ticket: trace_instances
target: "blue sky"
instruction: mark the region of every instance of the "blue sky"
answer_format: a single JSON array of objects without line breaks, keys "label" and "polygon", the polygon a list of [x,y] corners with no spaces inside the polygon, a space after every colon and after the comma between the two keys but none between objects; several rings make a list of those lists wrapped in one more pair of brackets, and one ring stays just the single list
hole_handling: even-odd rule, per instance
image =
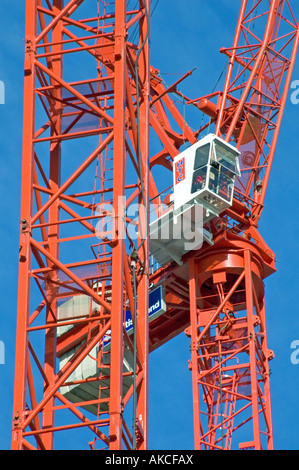
[{"label": "blue sky", "polygon": [[[280,449],[299,449],[298,425],[299,411],[298,401],[299,365],[291,364],[291,342],[299,338],[299,318],[296,297],[298,290],[298,259],[297,234],[299,229],[297,212],[298,190],[298,170],[297,163],[299,124],[299,105],[292,104],[289,95],[265,203],[265,208],[260,225],[260,230],[266,241],[277,255],[277,272],[266,281],[266,299],[269,348],[274,350],[275,358],[271,363],[271,389],[275,448]],[[0,106],[1,161],[0,166],[0,214],[1,218],[0,239],[0,296],[1,304],[0,327],[0,340],[5,344],[5,364],[0,366],[0,449],[10,449],[14,367],[19,226],[21,158],[24,28],[24,0],[2,0],[0,6],[0,79],[5,85],[5,104]],[[220,47],[232,45],[240,0],[227,1],[223,0],[160,0],[153,14],[151,45],[152,65],[160,70],[167,83],[171,83],[177,79],[173,74],[182,74],[197,67],[192,77],[187,79],[181,89],[188,95],[195,98],[210,92],[223,69],[226,60],[219,53]],[[189,342],[185,335],[181,335],[150,355],[150,447],[156,449],[193,449],[191,375],[188,369]],[[299,79],[299,60],[297,60],[293,76],[294,81]]]}]

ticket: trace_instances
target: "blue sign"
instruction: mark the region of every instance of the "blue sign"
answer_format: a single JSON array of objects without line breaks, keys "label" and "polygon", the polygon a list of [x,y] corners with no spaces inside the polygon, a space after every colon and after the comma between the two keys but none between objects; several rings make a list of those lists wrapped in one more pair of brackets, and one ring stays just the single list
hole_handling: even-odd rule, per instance
[{"label": "blue sign", "polygon": [[[148,310],[149,318],[149,322],[160,315],[166,311],[166,306],[162,284],[149,293],[149,306]],[[133,328],[133,323],[131,314],[131,310],[126,310],[125,316],[125,320],[124,325],[128,334]],[[111,332],[109,329],[104,339],[104,343],[110,343],[111,335],[110,337]]]},{"label": "blue sign", "polygon": [[160,285],[160,286],[153,290],[149,293],[149,311],[148,309],[149,316],[149,320],[155,315],[163,313],[166,311],[166,307],[162,285]]}]

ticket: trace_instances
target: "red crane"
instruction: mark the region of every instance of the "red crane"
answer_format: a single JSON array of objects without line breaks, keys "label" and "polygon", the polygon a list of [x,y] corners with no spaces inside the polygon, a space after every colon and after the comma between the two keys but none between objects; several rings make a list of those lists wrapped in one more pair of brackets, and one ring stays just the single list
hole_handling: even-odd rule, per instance
[{"label": "red crane", "polygon": [[[81,433],[92,449],[146,449],[148,445],[148,354],[183,331],[191,338],[191,359],[195,449],[273,448],[269,372],[273,352],[268,349],[263,280],[275,271],[275,257],[258,230],[277,141],[298,47],[299,29],[290,0],[242,0],[233,45],[221,50],[229,60],[223,89],[193,100],[180,92],[177,85],[192,72],[187,73],[169,87],[165,86],[158,70],[150,66],[150,0],[141,0],[131,10],[125,0],[97,0],[97,9],[86,0],[26,0],[23,156],[16,353],[12,449],[55,449],[54,436],[76,430],[77,442]],[[201,247],[184,251],[179,238],[155,236],[160,226],[187,216],[175,206],[185,192],[181,190],[193,171],[189,169],[191,157],[197,171],[191,206],[202,208]],[[172,93],[208,117],[208,122],[192,130],[172,98]],[[173,182],[173,161],[177,179]]]}]

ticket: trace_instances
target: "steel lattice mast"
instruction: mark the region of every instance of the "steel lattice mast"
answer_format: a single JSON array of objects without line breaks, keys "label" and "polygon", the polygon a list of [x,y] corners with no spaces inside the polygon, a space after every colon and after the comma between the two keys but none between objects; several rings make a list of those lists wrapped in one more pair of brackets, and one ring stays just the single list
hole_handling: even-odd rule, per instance
[{"label": "steel lattice mast", "polygon": [[[212,249],[203,250],[189,261],[189,278],[191,325],[187,331],[191,338],[192,356],[190,366],[193,378],[195,447],[199,449],[231,449],[233,435],[240,448],[273,449],[273,434],[271,412],[269,361],[273,358],[273,351],[268,350],[263,279],[273,272],[275,254],[267,247],[258,230],[258,222],[261,216],[277,141],[298,47],[299,29],[289,2],[279,0],[270,2],[256,1],[242,1],[233,47],[221,50],[230,58],[223,90],[196,101],[201,109],[210,116],[215,125],[215,133],[225,138],[228,143],[232,138],[241,152],[241,176],[235,189],[235,201],[232,207],[219,222],[224,226],[215,237],[215,243]],[[203,392],[203,402],[199,398],[198,384]],[[241,436],[245,426],[247,439]]]},{"label": "steel lattice mast", "polygon": [[[56,434],[89,430],[90,448],[145,449],[148,444],[148,353],[184,330],[191,338],[191,362],[193,390],[195,448],[215,449],[230,448],[235,440],[242,447],[273,448],[268,361],[273,357],[267,343],[263,279],[275,270],[273,253],[261,237],[258,228],[286,99],[298,46],[298,25],[288,0],[242,2],[233,47],[221,50],[230,58],[223,91],[193,100],[178,91],[177,86],[190,72],[169,87],[165,86],[157,70],[150,67],[149,47],[150,27],[150,0],[142,0],[130,11],[125,0],[98,0],[97,8],[87,0],[26,0],[26,33],[22,191],[16,365],[12,448],[53,449]],[[241,175],[235,188],[233,205],[208,225],[214,240],[213,246],[204,244],[201,250],[185,255],[181,266],[174,262],[154,270],[150,267],[147,222],[149,201],[160,201],[161,187],[152,170],[160,166],[172,176],[172,161],[185,143],[194,144],[210,128],[228,142],[234,142],[241,152]],[[209,116],[209,122],[193,132],[171,97],[171,93]],[[165,313],[148,323],[149,284],[153,286],[164,284],[167,309]],[[150,127],[162,146],[149,157]],[[127,310],[131,311],[131,331],[125,328]],[[136,216],[133,204],[137,202],[144,207]]]},{"label": "steel lattice mast", "polygon": [[[148,198],[148,177],[149,49],[148,45],[150,5],[142,0],[135,11],[128,11],[126,1],[98,2],[98,10],[82,0],[44,2],[28,0],[26,4],[26,30],[24,127],[19,292],[13,434],[12,448],[32,448],[31,435],[38,449],[52,449],[55,431],[85,427],[93,430],[95,441],[100,440],[112,449],[122,448],[122,442],[137,449],[147,447],[147,318],[148,262],[148,238],[144,240],[134,259],[137,271],[138,319],[135,330],[136,354],[135,379],[125,394],[123,387],[123,347],[133,351],[132,340],[124,334],[123,313],[126,302],[134,309],[131,262],[125,246],[124,228],[125,216],[124,197],[135,189],[139,199],[142,180],[142,199],[146,207]],[[103,373],[99,357],[94,359],[100,370],[98,396],[91,404],[97,408],[96,419],[89,419],[59,392],[83,359],[94,354],[94,348],[102,344],[109,330],[111,334],[109,359]],[[59,301],[74,295],[89,299],[88,312],[71,319],[59,315]],[[123,417],[123,411],[133,392],[136,397],[136,427],[139,431],[137,443]],[[57,358],[70,348],[76,349],[70,360],[57,371]],[[62,409],[69,409],[73,415],[66,424],[57,425],[56,415]],[[135,172],[135,182],[130,185],[125,181],[129,158]],[[103,206],[114,224],[110,234],[106,231],[103,222]],[[71,324],[74,328],[71,335],[59,338],[59,329]],[[94,190],[85,175],[91,168],[96,176]],[[129,43],[127,36],[137,27],[137,43]],[[42,333],[36,344],[29,338],[38,332]],[[29,295],[37,305],[31,310]],[[69,188],[81,188],[72,195]],[[33,367],[38,369],[39,377],[32,373]],[[96,15],[91,18],[84,16],[90,12]],[[104,379],[103,375],[109,376],[109,386]],[[138,274],[141,266],[145,275]],[[126,375],[133,377],[131,369]],[[139,233],[144,238],[142,226]],[[108,396],[103,392],[109,388]]]}]

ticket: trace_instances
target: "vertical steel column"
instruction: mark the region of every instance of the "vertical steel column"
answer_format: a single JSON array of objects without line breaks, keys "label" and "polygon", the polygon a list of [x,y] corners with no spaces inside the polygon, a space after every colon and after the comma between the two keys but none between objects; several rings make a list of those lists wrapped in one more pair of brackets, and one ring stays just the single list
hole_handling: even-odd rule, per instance
[{"label": "vertical steel column", "polygon": [[200,450],[200,404],[199,397],[198,374],[198,360],[197,362],[198,350],[197,336],[198,328],[197,303],[196,283],[195,264],[194,259],[189,259],[189,285],[190,307],[190,322],[191,344],[191,362],[192,382],[193,404],[193,413],[194,435],[194,445],[196,450]]},{"label": "vertical steel column", "polygon": [[123,207],[126,156],[125,139],[125,110],[126,88],[125,84],[126,64],[126,0],[116,0],[115,5],[115,83],[114,116],[114,161],[113,184],[113,206],[115,221],[115,235],[114,246],[112,250],[112,296],[111,319],[111,358],[110,399],[110,428],[109,432],[111,440],[110,449],[115,450],[122,448],[122,381],[123,359],[123,323],[124,301],[124,268]]},{"label": "vertical steel column", "polygon": [[[268,450],[274,450],[273,429],[272,417],[271,402],[270,377],[269,360],[267,355],[263,356],[265,374],[264,379],[264,390],[265,404],[264,402],[265,410],[265,419],[267,428],[268,444]],[[265,303],[265,299],[264,298],[259,314],[261,323],[261,330],[262,334],[261,337],[262,350],[268,352],[266,320]]]},{"label": "vertical steel column", "polygon": [[[54,385],[56,370],[56,330],[50,327],[45,333],[45,360],[44,369],[48,383],[45,383],[45,394],[48,388]],[[50,162],[49,181],[51,189],[55,194],[59,189],[61,184],[61,143],[60,139],[54,139],[50,145]],[[59,259],[59,223],[59,201],[58,199],[49,207],[49,227],[48,231],[49,251],[54,258]],[[46,322],[54,322],[57,316],[57,288],[55,284],[58,279],[58,275],[57,270],[53,270],[49,275],[48,290],[49,305],[47,307]],[[42,413],[43,419],[42,423],[44,428],[51,427],[53,428],[55,419],[54,407],[55,401],[54,395],[46,404]],[[52,35],[52,41],[59,45],[53,45],[53,54],[57,53],[61,47],[59,44],[62,40],[62,22],[58,21],[53,28]],[[55,75],[61,79],[63,78],[62,58],[60,54],[54,55],[50,63],[50,69]],[[53,117],[54,125],[51,126],[51,136],[61,135],[61,120],[62,108],[56,105],[55,108],[56,113]],[[53,449],[54,445],[54,433],[48,433],[43,436],[43,441],[46,449]],[[63,7],[63,0],[53,0],[53,12],[58,16]],[[61,88],[53,89],[53,93],[56,103],[62,100],[62,95]],[[51,84],[56,85],[53,79]]]},{"label": "vertical steel column", "polygon": [[31,253],[30,246],[30,221],[32,209],[32,195],[34,152],[33,144],[35,107],[34,93],[35,83],[34,50],[37,16],[37,0],[26,0],[25,52],[24,104],[23,146],[22,169],[21,206],[21,226],[19,260],[19,271],[18,304],[16,334],[15,375],[14,393],[13,416],[12,450],[23,449],[23,432],[24,412],[26,404],[26,390],[28,351],[28,336],[27,331],[29,315]]},{"label": "vertical steel column", "polygon": [[249,342],[250,377],[252,407],[253,432],[254,444],[254,450],[261,450],[260,433],[259,413],[258,394],[257,363],[256,365],[256,336],[254,326],[254,320],[253,287],[251,267],[251,254],[249,250],[245,250],[244,255],[245,285],[245,289],[247,313],[248,334]]},{"label": "vertical steel column", "polygon": [[[138,312],[136,328],[137,342],[137,355],[142,365],[143,377],[137,388],[136,445],[136,449],[146,449],[148,445],[148,356],[149,352],[148,333],[148,307],[149,285],[149,245],[148,228],[149,196],[149,109],[150,83],[150,49],[149,45],[150,29],[150,0],[144,0],[140,2],[140,9],[144,3],[145,15],[141,21],[140,30],[140,53],[137,64],[138,78],[140,77],[141,93],[142,99],[140,100],[138,115],[139,120],[138,139],[139,166],[141,171],[140,178],[143,184],[143,193],[139,197],[139,203],[143,209],[139,213],[140,236],[138,241],[142,245],[139,251],[140,262],[143,270],[143,274],[137,288]],[[140,86],[137,80],[136,87]]]}]

